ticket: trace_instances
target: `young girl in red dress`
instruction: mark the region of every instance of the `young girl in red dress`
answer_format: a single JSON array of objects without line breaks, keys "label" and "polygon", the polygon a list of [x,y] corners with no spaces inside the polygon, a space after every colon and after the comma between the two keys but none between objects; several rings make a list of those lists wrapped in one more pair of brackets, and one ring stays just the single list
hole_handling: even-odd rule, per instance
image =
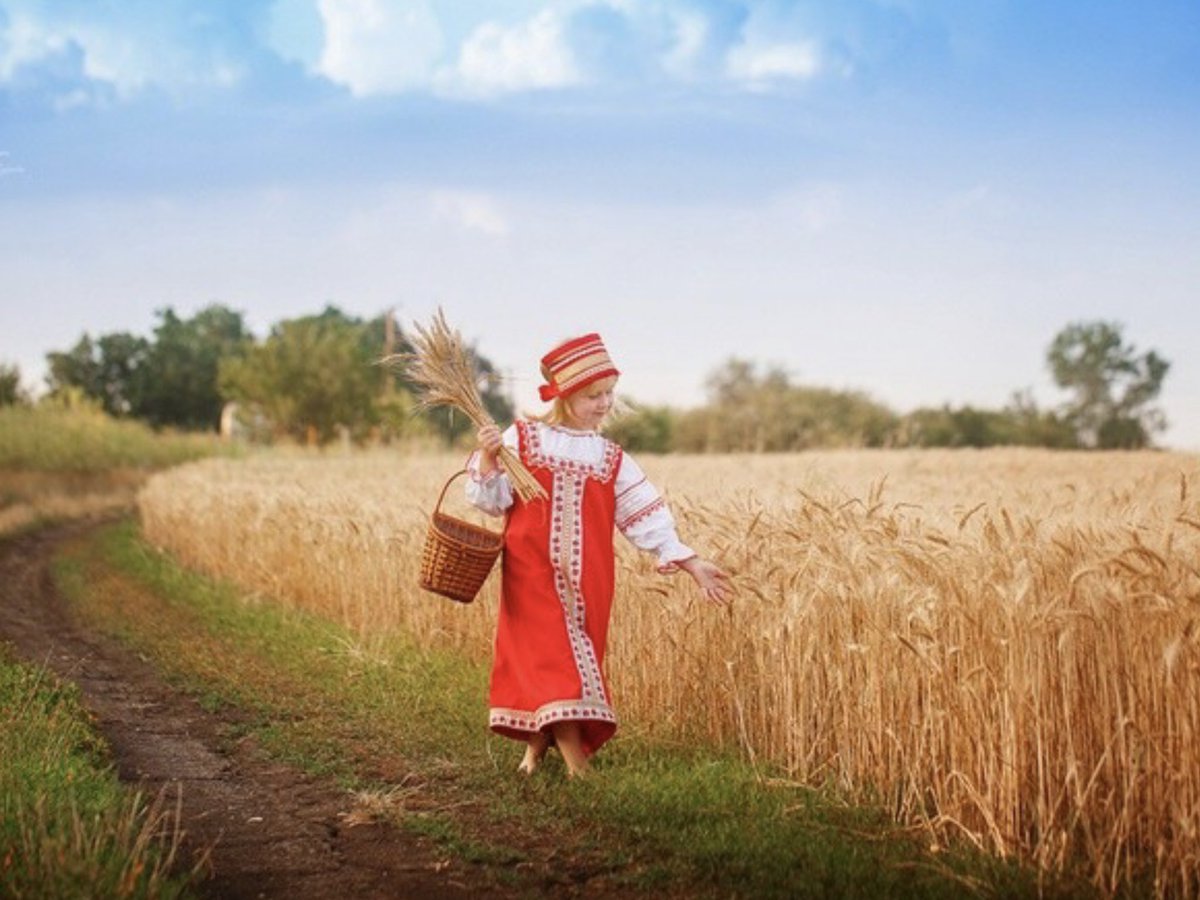
[{"label": "young girl in red dress", "polygon": [[[489,514],[506,516],[500,607],[490,688],[490,727],[497,733],[528,743],[519,770],[532,774],[552,742],[559,748],[571,776],[584,773],[590,756],[617,730],[603,666],[614,584],[614,529],[639,548],[657,554],[659,572],[687,571],[708,600],[722,604],[731,596],[726,574],[682,543],[662,496],[648,481],[636,462],[597,431],[612,406],[618,374],[598,334],[588,334],[557,346],[542,359],[541,399],[554,402],[551,412],[541,419],[518,421],[502,433],[495,425],[478,430],[479,450],[471,457],[467,499]],[[548,500],[521,501],[496,460],[502,444],[511,447],[550,495]]]}]

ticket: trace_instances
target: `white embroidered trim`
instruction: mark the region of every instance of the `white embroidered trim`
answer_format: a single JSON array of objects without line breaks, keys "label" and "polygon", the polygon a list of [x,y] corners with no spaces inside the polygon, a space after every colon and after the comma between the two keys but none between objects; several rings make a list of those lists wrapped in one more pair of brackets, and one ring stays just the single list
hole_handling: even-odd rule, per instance
[{"label": "white embroidered trim", "polygon": [[557,471],[553,475],[552,509],[549,538],[550,559],[554,567],[555,589],[563,608],[564,618],[574,661],[581,683],[581,699],[607,704],[601,672],[592,642],[586,631],[586,604],[582,589],[583,532],[582,524],[585,477],[577,473]]},{"label": "white embroidered trim", "polygon": [[580,700],[565,700],[548,703],[531,712],[505,708],[491,708],[489,715],[489,726],[500,727],[524,731],[536,732],[555,722],[583,720],[608,722],[615,725],[617,721],[614,711],[608,705]]},{"label": "white embroidered trim", "polygon": [[536,424],[519,420],[517,424],[524,439],[527,458],[526,462],[531,467],[542,467],[556,473],[562,471],[593,478],[601,482],[606,482],[615,476],[618,462],[621,454],[620,448],[613,442],[604,438],[604,452],[601,461],[597,464],[585,463],[549,455],[543,449],[538,428]]},{"label": "white embroidered trim", "polygon": [[480,473],[479,468],[481,461],[481,454],[479,450],[475,450],[470,453],[464,465],[470,479],[477,484],[485,484],[489,483],[502,474],[503,470],[498,464],[486,473]]}]

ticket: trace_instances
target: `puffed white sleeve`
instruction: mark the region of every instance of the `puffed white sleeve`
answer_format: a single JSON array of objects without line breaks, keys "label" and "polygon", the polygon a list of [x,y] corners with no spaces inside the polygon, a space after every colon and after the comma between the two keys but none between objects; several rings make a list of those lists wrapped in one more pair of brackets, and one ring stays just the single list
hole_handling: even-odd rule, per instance
[{"label": "puffed white sleeve", "polygon": [[[498,466],[485,474],[480,474],[480,451],[476,450],[469,457],[467,463],[468,476],[465,489],[467,501],[489,515],[498,516],[503,515],[513,502],[513,490],[509,477],[505,471]],[[513,424],[502,433],[503,444],[516,451],[518,447],[517,429]]]},{"label": "puffed white sleeve", "polygon": [[693,550],[681,542],[677,533],[674,519],[661,494],[647,478],[639,465],[627,454],[623,454],[616,482],[616,524],[621,533],[638,548],[656,554],[658,558],[658,571],[665,574],[676,570],[675,564],[696,555]]}]

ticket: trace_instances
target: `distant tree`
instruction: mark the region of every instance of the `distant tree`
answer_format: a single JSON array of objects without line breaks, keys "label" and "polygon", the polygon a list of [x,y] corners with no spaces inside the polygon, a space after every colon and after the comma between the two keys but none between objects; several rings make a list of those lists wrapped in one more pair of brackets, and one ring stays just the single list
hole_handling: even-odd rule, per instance
[{"label": "distant tree", "polygon": [[861,393],[792,384],[785,370],[775,365],[760,374],[754,363],[734,358],[715,371],[708,377],[709,404],[681,415],[675,425],[674,447],[681,450],[727,452],[769,452],[798,450],[821,446],[882,446],[890,442],[898,420],[890,410]]},{"label": "distant tree", "polygon": [[1082,446],[1107,449],[1130,449],[1150,446],[1153,434],[1166,428],[1165,416],[1153,404],[1171,364],[1153,351],[1139,355],[1134,347],[1123,340],[1121,324],[1101,321],[1072,323],[1058,333],[1047,350],[1047,363],[1058,386],[1074,395],[1063,409],[1065,419],[1073,426]]},{"label": "distant tree", "polygon": [[902,443],[910,446],[927,447],[963,447],[982,448],[1023,443],[1018,436],[1015,421],[1007,412],[978,408],[968,405],[957,408],[946,405],[939,408],[920,408],[908,414],[904,420]]},{"label": "distant tree", "polygon": [[114,415],[140,418],[157,427],[169,425],[189,429],[214,429],[218,424],[222,403],[217,384],[219,359],[239,353],[251,339],[239,314],[215,304],[184,320],[169,307],[156,312],[160,320],[152,341],[123,332],[92,338],[85,333],[71,350],[47,354],[51,393],[73,388],[99,402],[106,411]]},{"label": "distant tree", "polygon": [[150,346],[145,339],[121,332],[101,336],[95,340],[85,333],[70,351],[47,353],[48,371],[47,379],[51,394],[73,389],[98,402],[105,411],[114,416],[130,416],[141,402],[145,383],[145,366]]},{"label": "distant tree", "polygon": [[63,352],[56,351],[46,354],[48,371],[47,380],[49,391],[52,396],[73,387],[87,396],[98,400],[102,393],[98,349],[89,335],[85,333],[73,347]]},{"label": "distant tree", "polygon": [[764,407],[769,401],[770,386],[760,391],[760,381],[755,364],[743,359],[731,358],[720,368],[713,371],[706,380],[710,406],[720,413],[719,417],[709,423],[710,437],[716,445],[709,448],[718,451],[749,450],[762,451],[766,446]]},{"label": "distant tree", "polygon": [[362,437],[375,419],[374,401],[378,393],[378,373],[364,347],[361,322],[330,306],[318,315],[283,321],[274,326],[266,341],[251,348],[241,356],[221,361],[218,380],[222,395],[261,412],[281,431],[300,441],[326,443],[334,438],[341,426]]},{"label": "distant tree", "polygon": [[137,403],[131,412],[158,427],[169,425],[186,429],[214,430],[218,425],[223,404],[218,385],[219,361],[240,355],[251,343],[252,337],[246,328],[241,314],[220,305],[210,305],[189,319],[181,319],[170,307],[156,312],[160,320],[147,353]]},{"label": "distant tree", "polygon": [[673,424],[672,433],[671,450],[676,452],[695,453],[717,452],[717,448],[722,442],[720,417],[715,407],[710,404],[681,411],[677,415]]},{"label": "distant tree", "polygon": [[899,420],[894,412],[862,392],[813,387],[795,387],[793,391],[793,405],[808,409],[807,415],[810,425],[803,437],[805,446],[882,447],[893,443]]},{"label": "distant tree", "polygon": [[1009,421],[1015,444],[1062,449],[1078,448],[1079,444],[1078,436],[1072,424],[1056,411],[1039,409],[1030,390],[1016,391],[1003,411]]},{"label": "distant tree", "polygon": [[[357,438],[435,433],[451,441],[472,429],[465,417],[442,410],[419,414],[401,372],[376,364],[387,351],[385,336],[391,331],[394,353],[412,349],[396,326],[383,316],[365,322],[330,305],[320,314],[279,322],[264,343],[256,344],[244,325],[242,314],[214,304],[185,320],[168,307],[159,311],[153,341],[120,332],[95,338],[85,333],[70,351],[48,353],[50,393],[91,398],[112,415],[140,417],[154,425],[209,430],[217,426],[225,401],[238,400],[242,416],[302,440],[330,441],[343,427]],[[490,361],[472,351],[481,376],[481,398],[497,421],[511,421],[512,411]]]},{"label": "distant tree", "polygon": [[654,453],[665,453],[671,451],[675,416],[668,406],[645,406],[630,402],[628,410],[621,411],[605,428],[605,434],[629,452]]},{"label": "distant tree", "polygon": [[1000,410],[980,408],[967,405],[957,408],[948,405],[938,408],[926,407],[917,409],[904,416],[898,432],[898,444],[905,446],[928,447],[968,447],[979,448],[1014,445],[1064,448],[1077,446],[1074,429],[1055,412],[1039,410],[1028,391],[1015,393],[1008,406]]},{"label": "distant tree", "polygon": [[26,405],[29,401],[29,397],[22,387],[21,380],[21,374],[18,366],[0,362],[0,407],[18,405]]},{"label": "distant tree", "polygon": [[412,351],[412,347],[403,334],[391,311],[384,314],[361,324],[359,342],[363,359],[370,361],[377,383],[374,407],[373,425],[379,438],[386,441],[398,438],[437,435],[443,430],[431,421],[430,413],[423,413],[417,408],[411,387],[405,380],[399,367],[377,364],[384,356]]},{"label": "distant tree", "polygon": [[947,404],[941,407],[923,407],[913,410],[904,417],[900,443],[905,445],[919,447],[940,447],[989,446],[994,443],[979,412],[967,405],[957,410]]}]

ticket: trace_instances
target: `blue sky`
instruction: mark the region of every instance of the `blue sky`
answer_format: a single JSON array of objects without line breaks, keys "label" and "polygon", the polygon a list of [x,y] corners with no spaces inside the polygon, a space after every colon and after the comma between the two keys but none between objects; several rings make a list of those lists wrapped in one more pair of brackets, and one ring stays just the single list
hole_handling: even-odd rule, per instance
[{"label": "blue sky", "polygon": [[1173,361],[1162,397],[1169,445],[1200,450],[1200,138],[1200,2],[847,0],[835,3],[728,0],[586,0],[455,3],[352,0],[0,0],[0,358],[40,382],[46,351],[66,349],[84,332],[151,331],[155,310],[169,305],[184,316],[214,301],[241,310],[259,335],[280,319],[317,312],[328,302],[365,317],[396,306],[402,321],[427,318],[437,306],[511,376],[520,405],[536,409],[536,360],[548,346],[579,331],[600,330],[625,373],[622,389],[630,398],[685,406],[703,401],[705,377],[731,355],[784,366],[798,382],[863,390],[900,411],[945,403],[998,407],[1026,387],[1045,405],[1061,402],[1044,367],[1045,348],[1060,327],[1083,318],[1121,321],[1129,341]]}]

